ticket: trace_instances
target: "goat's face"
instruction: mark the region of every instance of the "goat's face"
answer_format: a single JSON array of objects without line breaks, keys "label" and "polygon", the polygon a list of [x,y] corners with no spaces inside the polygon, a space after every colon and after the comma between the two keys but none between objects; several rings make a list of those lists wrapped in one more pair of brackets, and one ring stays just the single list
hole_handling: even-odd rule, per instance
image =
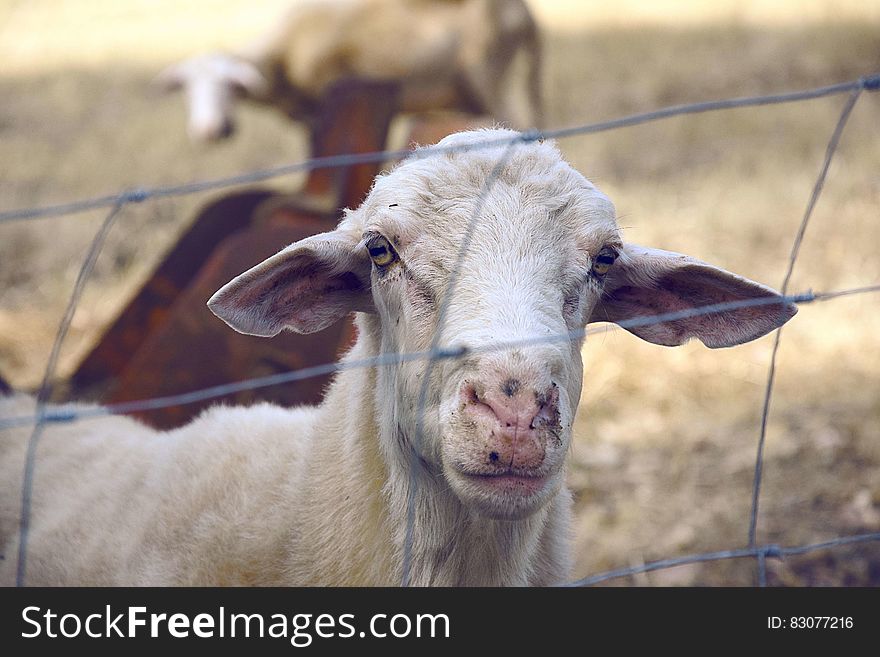
[{"label": "goat's face", "polygon": [[238,57],[222,53],[210,53],[191,58],[170,66],[157,76],[155,84],[167,92],[181,89],[185,92],[188,108],[188,118],[187,129],[192,141],[206,142],[224,139],[232,135],[235,128],[233,109],[235,98],[243,96],[260,97],[268,92],[268,83],[255,65]]},{"label": "goat's face", "polygon": [[[564,463],[582,385],[581,341],[559,338],[584,326],[600,295],[605,263],[613,260],[622,249],[611,202],[561,159],[550,145],[514,146],[509,164],[495,179],[493,172],[500,150],[466,153],[404,164],[393,174],[379,180],[362,209],[350,218],[361,222],[361,236],[372,261],[371,282],[373,302],[380,320],[383,353],[429,351],[434,341],[442,348],[465,348],[465,357],[403,363],[394,369],[394,392],[398,407],[398,430],[424,461],[439,469],[454,492],[467,504],[492,517],[513,518],[527,515],[544,504],[562,485]],[[533,344],[531,338],[557,336],[555,341]]]},{"label": "goat's face", "polygon": [[[552,144],[515,144],[496,178],[492,173],[504,150],[495,148],[409,160],[378,180],[362,207],[348,215],[336,231],[301,241],[234,280],[212,297],[210,308],[240,332],[270,336],[287,327],[307,333],[322,328],[353,309],[373,313],[383,354],[424,352],[436,344],[445,349],[465,348],[463,357],[406,361],[380,368],[380,404],[393,407],[385,452],[402,449],[442,474],[457,497],[468,507],[491,518],[514,519],[528,516],[547,503],[563,485],[563,468],[582,385],[581,339],[567,339],[591,321],[615,321],[698,305],[774,295],[770,289],[684,256],[622,244],[610,200],[562,160]],[[710,346],[725,346],[753,339],[786,321],[794,312],[792,305],[778,304],[628,329],[647,340],[672,346],[695,336]],[[440,143],[449,146],[512,135],[502,131],[457,134]]]}]

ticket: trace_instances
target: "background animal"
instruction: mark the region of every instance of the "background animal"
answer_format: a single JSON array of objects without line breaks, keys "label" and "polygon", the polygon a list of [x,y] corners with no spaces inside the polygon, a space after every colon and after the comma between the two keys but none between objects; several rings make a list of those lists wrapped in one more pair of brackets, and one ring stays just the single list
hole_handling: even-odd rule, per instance
[{"label": "background animal", "polygon": [[[214,52],[198,55],[166,68],[156,80],[166,90],[182,89],[187,96],[189,135],[196,140],[209,141],[228,137],[234,129],[234,105],[236,98],[245,97],[277,108],[295,120],[309,122],[314,119],[319,99],[334,82],[352,78],[398,82],[400,109],[404,112],[456,109],[526,128],[541,124],[541,46],[537,27],[527,5],[521,0],[308,0],[295,4],[274,29],[249,47],[236,53]],[[518,107],[510,88],[519,81],[511,70],[518,53],[524,54],[525,70],[520,86],[526,107]]]},{"label": "background animal", "polygon": [[[28,583],[36,585],[82,584],[199,585],[209,584],[392,585],[401,582],[408,501],[415,500],[410,583],[417,585],[551,585],[571,579],[571,495],[565,483],[565,467],[585,371],[579,339],[488,351],[497,342],[566,334],[594,321],[612,322],[715,303],[776,296],[771,289],[685,256],[622,242],[611,201],[563,160],[553,143],[517,145],[495,184],[486,185],[504,149],[497,147],[410,160],[378,179],[366,201],[333,231],[302,239],[232,280],[212,297],[208,307],[239,332],[270,338],[285,329],[311,334],[357,310],[358,339],[344,361],[429,350],[439,330],[444,345],[467,347],[466,357],[442,360],[428,370],[422,360],[339,372],[319,407],[213,408],[182,429],[160,434],[124,417],[46,429],[41,441],[28,547]],[[797,310],[793,304],[781,303],[627,329],[647,341],[674,347],[694,337],[714,348],[751,341],[786,322]],[[17,554],[21,472],[29,428],[1,433],[2,482],[0,537],[4,555]],[[439,143],[446,148],[517,136],[509,131],[482,131],[452,135]],[[0,401],[0,417],[26,413],[29,400]],[[0,563],[1,580],[11,584],[16,560],[8,557]],[[423,409],[417,405],[423,387],[427,392]],[[469,244],[458,270],[458,251]]]}]

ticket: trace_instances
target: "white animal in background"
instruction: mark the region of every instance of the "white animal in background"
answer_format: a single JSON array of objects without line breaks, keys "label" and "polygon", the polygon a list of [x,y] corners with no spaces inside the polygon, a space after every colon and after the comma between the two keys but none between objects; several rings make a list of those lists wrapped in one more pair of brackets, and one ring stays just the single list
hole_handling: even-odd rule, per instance
[{"label": "white animal in background", "polygon": [[[468,348],[464,357],[437,360],[431,369],[421,360],[339,371],[320,406],[285,409],[262,403],[249,408],[214,407],[181,429],[160,433],[122,416],[46,427],[37,456],[27,574],[29,584],[126,584],[395,585],[401,582],[408,500],[414,500],[411,583],[418,585],[549,585],[571,578],[569,544],[571,499],[563,479],[584,372],[580,339],[548,341],[493,351],[493,343],[577,332],[591,321],[611,322],[722,302],[772,298],[780,302],[630,328],[639,337],[661,345],[678,345],[694,337],[714,348],[750,341],[785,323],[797,310],[768,288],[689,257],[622,242],[611,201],[563,159],[552,142],[516,144],[494,185],[486,183],[504,148],[499,146],[409,159],[378,179],[362,206],[348,213],[336,229],[295,243],[231,281],[210,299],[211,310],[240,332],[268,337],[287,329],[309,334],[356,311],[357,340],[342,362],[430,349],[462,241],[473,216],[479,216],[448,305],[439,345]],[[1,581],[9,584],[15,567],[22,472],[28,429],[11,429],[2,434]],[[444,148],[515,137],[509,130],[452,134],[440,143]],[[0,418],[34,411],[32,399],[17,395],[0,402]],[[417,434],[419,393],[429,372],[421,435]]]},{"label": "white animal in background", "polygon": [[[167,90],[182,89],[186,92],[189,111],[188,130],[194,140],[207,141],[225,138],[233,132],[234,99],[241,96],[274,106],[295,120],[310,122],[318,110],[319,99],[334,82],[348,78],[399,82],[401,112],[421,112],[438,109],[456,109],[489,116],[521,128],[536,127],[541,121],[540,40],[535,22],[524,0],[312,0],[298,3],[272,32],[239,54],[213,53],[199,55],[171,66],[158,75],[157,82]],[[524,54],[527,68],[523,82],[526,108],[519,108],[511,93],[519,78],[510,69],[518,51]]]}]

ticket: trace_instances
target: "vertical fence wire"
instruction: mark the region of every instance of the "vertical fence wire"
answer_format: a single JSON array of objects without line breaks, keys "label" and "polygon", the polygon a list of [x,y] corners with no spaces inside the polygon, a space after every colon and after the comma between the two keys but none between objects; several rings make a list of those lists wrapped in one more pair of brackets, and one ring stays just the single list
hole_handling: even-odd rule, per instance
[{"label": "vertical fence wire", "polygon": [[54,339],[52,348],[36,398],[36,423],[28,440],[26,452],[21,495],[21,512],[19,524],[19,535],[18,558],[16,570],[16,586],[23,586],[25,581],[32,498],[37,449],[45,424],[43,416],[47,404],[51,396],[53,382],[62,345],[66,337],[86,284],[93,270],[99,255],[109,233],[120,213],[124,203],[116,203],[107,215],[93,238],[78,274],[68,303]]},{"label": "vertical fence wire", "polygon": [[[846,124],[861,94],[862,88],[857,88],[851,92],[843,108],[827,145],[822,166],[813,186],[812,191],[793,243],[781,289],[783,296],[787,293],[790,282],[811,217],[822,192],[831,163],[835,155]],[[757,526],[764,460],[764,451],[772,393],[774,387],[777,359],[783,328],[779,327],[775,332],[762,411],[754,474],[748,533],[748,547],[757,546]],[[761,555],[757,561],[759,586],[766,586],[766,560]]]},{"label": "vertical fence wire", "polygon": [[[522,135],[507,145],[483,184],[475,202],[474,210],[465,229],[465,233],[459,246],[455,262],[438,308],[437,323],[430,346],[431,352],[439,349],[450,304],[455,291],[464,261],[470,249],[471,242],[485,204],[486,199],[506,166],[517,144],[533,138]],[[426,364],[417,403],[415,432],[410,446],[409,485],[407,493],[407,510],[403,554],[401,584],[404,588],[410,585],[415,522],[416,500],[419,486],[420,452],[424,436],[424,422],[429,386],[436,358],[429,358]]]}]

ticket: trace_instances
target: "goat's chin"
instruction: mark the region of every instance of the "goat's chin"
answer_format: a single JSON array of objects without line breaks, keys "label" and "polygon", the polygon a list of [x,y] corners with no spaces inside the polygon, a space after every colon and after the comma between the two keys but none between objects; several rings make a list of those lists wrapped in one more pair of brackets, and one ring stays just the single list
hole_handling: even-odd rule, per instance
[{"label": "goat's chin", "polygon": [[540,476],[524,476],[511,474],[495,475],[478,475],[466,473],[458,469],[446,467],[444,471],[444,475],[452,491],[465,506],[480,515],[497,520],[513,521],[526,519],[547,505],[558,493],[564,477],[561,470]]}]

